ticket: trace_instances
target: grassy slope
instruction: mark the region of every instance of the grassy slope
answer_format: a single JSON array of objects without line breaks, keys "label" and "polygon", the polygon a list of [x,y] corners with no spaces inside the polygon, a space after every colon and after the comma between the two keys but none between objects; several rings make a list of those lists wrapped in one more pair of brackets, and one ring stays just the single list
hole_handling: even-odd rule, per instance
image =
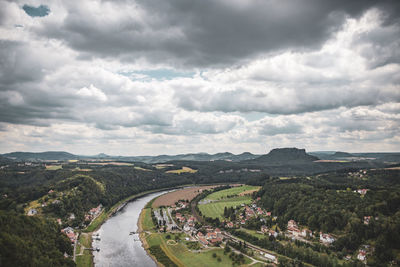
[{"label": "grassy slope", "polygon": [[204,216],[213,218],[217,218],[223,219],[224,209],[225,207],[229,208],[232,207],[239,206],[242,204],[247,204],[251,203],[251,198],[247,196],[245,197],[230,198],[228,199],[211,203],[199,205],[199,208],[203,215]]},{"label": "grassy slope", "polygon": [[218,191],[214,193],[211,194],[204,199],[209,200],[219,200],[223,198],[226,198],[227,196],[238,195],[241,193],[250,190],[257,189],[261,188],[259,186],[255,186],[243,185],[245,186],[234,187],[229,189]]},{"label": "grassy slope", "polygon": [[[93,257],[90,250],[83,250],[83,248],[82,247],[83,253],[83,255],[76,256],[76,263],[77,267],[80,267],[93,266]],[[92,235],[83,233],[83,234],[80,235],[79,240],[80,244],[86,248],[90,248],[91,246],[91,236]],[[77,249],[76,254],[79,254],[79,250],[78,251]]]}]

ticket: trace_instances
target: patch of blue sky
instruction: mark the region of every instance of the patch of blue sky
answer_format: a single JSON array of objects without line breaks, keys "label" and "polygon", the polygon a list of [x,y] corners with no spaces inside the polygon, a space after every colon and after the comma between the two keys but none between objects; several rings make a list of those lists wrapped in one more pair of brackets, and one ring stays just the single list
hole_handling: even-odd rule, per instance
[{"label": "patch of blue sky", "polygon": [[45,5],[41,5],[37,7],[35,7],[25,4],[22,8],[29,16],[34,17],[42,17],[46,16],[50,13],[50,9]]},{"label": "patch of blue sky", "polygon": [[162,80],[170,80],[176,78],[190,78],[194,76],[196,72],[189,72],[179,71],[168,69],[155,69],[151,70],[129,71],[119,72],[119,74],[129,77],[134,80],[147,80],[151,79]]}]

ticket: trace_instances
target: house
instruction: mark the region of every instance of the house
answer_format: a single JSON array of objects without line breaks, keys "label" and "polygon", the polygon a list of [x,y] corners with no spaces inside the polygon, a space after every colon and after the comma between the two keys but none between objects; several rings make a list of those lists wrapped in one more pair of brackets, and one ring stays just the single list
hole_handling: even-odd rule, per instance
[{"label": "house", "polygon": [[52,189],[48,191],[48,194],[50,194],[54,193],[54,189],[53,191]]},{"label": "house", "polygon": [[271,216],[272,213],[267,211],[265,214],[267,215],[265,216]]},{"label": "house", "polygon": [[208,245],[209,244],[207,240],[203,237],[199,237],[198,240],[199,240],[201,244],[206,245]]},{"label": "house", "polygon": [[293,227],[297,228],[298,227],[296,222],[293,220],[289,220],[287,225],[288,229],[289,227]]},{"label": "house", "polygon": [[357,259],[361,261],[365,261],[366,259],[366,251],[364,250],[360,250],[357,256]]},{"label": "house", "polygon": [[243,225],[245,224],[245,220],[242,219],[240,223]]},{"label": "house", "polygon": [[62,223],[61,219],[59,218],[58,217],[57,222],[60,226]]},{"label": "house", "polygon": [[67,227],[63,229],[62,228],[61,232],[67,235],[68,238],[70,239],[71,243],[74,243],[77,237],[75,233],[74,232],[73,228],[69,227]]},{"label": "house", "polygon": [[187,223],[183,226],[183,230],[187,232],[191,230],[191,228],[189,224]]},{"label": "house", "polygon": [[261,230],[262,233],[267,233],[268,231],[268,227],[264,225],[262,225],[260,230]]},{"label": "house", "polygon": [[225,225],[229,228],[233,228],[234,226],[235,225],[231,222],[229,222]]},{"label": "house", "polygon": [[356,192],[362,195],[365,195],[367,193],[368,189],[358,189]]},{"label": "house", "polygon": [[29,216],[33,216],[37,214],[37,210],[32,208],[32,209],[29,210],[27,214]]},{"label": "house", "polygon": [[306,238],[307,237],[312,237],[313,235],[312,236],[312,231],[311,231],[308,229],[303,229],[301,233],[301,237],[302,236]]},{"label": "house", "polygon": [[89,214],[93,216],[95,216],[100,213],[100,212],[102,208],[102,204],[100,204],[95,208],[90,209]]},{"label": "house", "polygon": [[184,220],[186,220],[184,216],[181,215],[181,213],[176,213],[176,219],[180,222],[182,223],[186,221]]},{"label": "house", "polygon": [[211,243],[214,244],[222,242],[222,238],[220,237],[216,237],[218,238],[214,238],[208,241]]},{"label": "house", "polygon": [[206,234],[206,239],[209,240],[217,238],[217,234],[214,232],[210,232]]},{"label": "house", "polygon": [[297,237],[301,235],[301,231],[296,227],[288,227],[288,229],[287,229],[289,234],[293,235],[293,236]]},{"label": "house", "polygon": [[270,236],[274,236],[275,238],[279,235],[278,234],[276,231],[270,230],[268,232],[269,237]]},{"label": "house", "polygon": [[257,213],[258,215],[262,215],[263,214],[263,210],[259,207],[257,209]]},{"label": "house", "polygon": [[71,213],[69,217],[70,220],[74,220],[75,218],[75,217],[74,213]]},{"label": "house", "polygon": [[372,216],[364,216],[364,223],[365,225],[369,225],[369,224],[371,217]]},{"label": "house", "polygon": [[329,234],[325,234],[321,232],[320,233],[320,241],[325,244],[330,244],[334,242],[335,240],[336,239]]}]

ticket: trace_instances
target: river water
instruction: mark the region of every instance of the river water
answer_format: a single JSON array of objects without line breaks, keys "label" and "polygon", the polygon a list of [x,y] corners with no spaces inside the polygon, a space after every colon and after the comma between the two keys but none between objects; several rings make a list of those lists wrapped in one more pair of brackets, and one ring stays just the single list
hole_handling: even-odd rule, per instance
[{"label": "river water", "polygon": [[130,232],[134,231],[136,232],[138,228],[137,224],[140,213],[144,206],[152,199],[169,191],[165,191],[161,192],[153,193],[130,202],[121,210],[105,222],[97,232],[99,234],[101,241],[93,240],[93,248],[100,248],[99,252],[93,251],[95,267],[104,267],[115,266],[119,267],[131,266],[156,267],[156,265],[152,258],[149,257],[143,247],[138,235],[136,234],[130,235]]}]

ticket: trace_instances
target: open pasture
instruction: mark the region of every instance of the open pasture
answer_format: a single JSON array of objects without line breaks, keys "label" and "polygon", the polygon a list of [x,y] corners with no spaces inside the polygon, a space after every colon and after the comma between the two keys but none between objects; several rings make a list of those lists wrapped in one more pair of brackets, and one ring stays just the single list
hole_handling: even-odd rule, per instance
[{"label": "open pasture", "polygon": [[250,204],[251,202],[251,198],[247,196],[242,196],[244,197],[237,197],[219,201],[199,205],[199,208],[202,213],[202,215],[207,217],[214,218],[218,218],[222,221],[223,217],[225,207],[229,208],[232,207],[239,206],[242,204]]},{"label": "open pasture", "polygon": [[206,200],[220,200],[228,197],[229,196],[238,196],[242,195],[243,196],[245,192],[251,193],[255,191],[257,191],[262,187],[258,186],[242,185],[243,186],[238,186],[228,189],[215,192],[206,197]]}]

